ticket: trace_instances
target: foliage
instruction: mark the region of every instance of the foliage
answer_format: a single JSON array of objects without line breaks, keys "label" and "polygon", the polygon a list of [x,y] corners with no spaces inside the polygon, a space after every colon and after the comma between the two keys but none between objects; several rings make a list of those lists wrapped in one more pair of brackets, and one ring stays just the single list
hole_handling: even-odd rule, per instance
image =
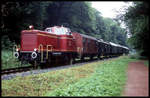
[{"label": "foliage", "polygon": [[126,24],[129,30],[132,35],[131,38],[128,39],[128,41],[133,47],[135,49],[140,52],[141,52],[140,54],[141,56],[145,56],[148,57],[149,49],[148,50],[149,34],[149,15],[148,17],[149,6],[148,2],[134,2],[134,5],[129,7],[126,11],[126,13],[121,15],[122,16],[121,20],[123,20]]},{"label": "foliage", "polygon": [[[17,59],[14,57],[13,52],[13,46],[16,44],[13,42],[11,42],[7,35],[5,35],[1,37],[1,38],[2,52],[1,50],[2,55],[1,56],[2,64],[1,68],[4,69],[13,68],[20,67],[21,66],[21,62]],[[30,66],[30,64],[22,64],[22,66]]]},{"label": "foliage", "polygon": [[22,64],[21,66],[21,63],[18,59],[13,56],[13,52],[10,50],[2,50],[1,54],[2,53],[1,57],[2,63],[2,64],[1,68],[4,69],[15,68],[23,66],[32,66],[29,64]]},{"label": "foliage", "polygon": [[144,63],[148,68],[149,66],[149,61],[145,61]]},{"label": "foliage", "polygon": [[32,24],[33,26],[34,24],[35,29],[39,29],[42,30],[46,28],[46,27],[50,27],[56,25],[63,25],[70,28],[73,32],[74,31],[84,34],[90,35],[100,39],[101,38],[106,41],[111,41],[115,43],[118,43],[122,45],[126,45],[126,34],[125,34],[123,29],[116,24],[115,23],[112,19],[103,18],[97,10],[91,7],[91,3],[89,2],[80,2],[78,1],[74,2],[68,1],[56,2],[52,1],[48,1],[40,2],[42,1],[34,2],[35,1],[27,2],[12,2],[8,1],[7,3],[6,1],[2,3],[2,24],[1,24],[3,35],[8,35],[11,41],[15,40],[15,43],[19,44],[20,42],[20,34],[21,30],[28,29],[28,26]]},{"label": "foliage", "polygon": [[14,42],[11,42],[7,35],[3,36],[2,35],[1,40],[2,50],[12,50],[12,49],[15,44]]},{"label": "foliage", "polygon": [[36,29],[42,29],[42,22],[45,18],[44,17],[45,14],[44,13],[45,9],[44,9],[48,3],[46,1],[43,5],[43,2],[8,2],[4,1],[2,4],[2,20],[1,25],[2,31],[2,35],[8,35],[8,36],[12,42],[14,40],[18,45],[20,42],[20,34],[21,30],[27,29],[30,24],[34,25]]},{"label": "foliage", "polygon": [[132,59],[138,59],[141,60],[139,59],[143,60],[147,60],[147,57],[143,56],[140,55],[142,51],[139,51],[133,54],[132,53],[128,56]]},{"label": "foliage", "polygon": [[3,52],[2,50],[2,69],[6,69],[10,68],[19,67],[20,63],[19,64],[18,60],[13,57],[12,51],[8,51],[4,50]]}]

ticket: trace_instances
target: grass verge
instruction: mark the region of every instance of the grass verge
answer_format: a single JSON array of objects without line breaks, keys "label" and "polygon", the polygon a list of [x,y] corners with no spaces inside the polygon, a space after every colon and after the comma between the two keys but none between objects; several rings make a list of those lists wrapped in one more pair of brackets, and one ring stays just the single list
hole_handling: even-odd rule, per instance
[{"label": "grass verge", "polygon": [[120,96],[126,81],[126,72],[127,66],[130,61],[133,61],[133,58],[132,60],[127,58],[128,57],[122,57],[117,59],[104,62],[102,63],[104,64],[98,64],[98,65],[95,71],[91,76],[84,79],[79,79],[81,80],[77,82],[66,87],[62,87],[58,88],[54,91],[53,92],[49,92],[44,96]]},{"label": "grass verge", "polygon": [[143,62],[145,63],[144,64],[148,67],[149,67],[149,61],[147,60]]},{"label": "grass verge", "polygon": [[66,69],[54,71],[49,72],[36,75],[34,75],[23,77],[18,77],[11,80],[2,80],[2,96],[119,96],[121,93],[126,80],[126,72],[127,66],[130,61],[134,61],[136,59],[131,59],[127,57],[119,57],[119,58],[107,61],[102,61],[83,65],[83,66],[74,67]]},{"label": "grass verge", "polygon": [[[8,50],[2,50],[1,54],[2,52],[2,57],[1,55],[2,59],[2,67],[0,68],[4,69],[7,69],[12,68],[21,67],[21,63],[17,58],[13,57],[12,51]],[[31,66],[28,64],[22,64],[22,66]]]}]

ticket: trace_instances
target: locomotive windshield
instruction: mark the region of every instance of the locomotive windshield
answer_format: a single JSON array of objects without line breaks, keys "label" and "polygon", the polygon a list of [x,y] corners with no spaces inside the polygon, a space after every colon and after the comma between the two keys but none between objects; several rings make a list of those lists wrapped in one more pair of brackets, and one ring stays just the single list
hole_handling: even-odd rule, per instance
[{"label": "locomotive windshield", "polygon": [[68,33],[70,33],[68,29],[63,27],[57,28],[56,26],[54,33],[58,35],[71,35]]},{"label": "locomotive windshield", "polygon": [[71,35],[71,30],[69,28],[61,27],[52,27],[50,28],[46,28],[46,30],[45,31],[49,33],[52,33],[58,35]]}]

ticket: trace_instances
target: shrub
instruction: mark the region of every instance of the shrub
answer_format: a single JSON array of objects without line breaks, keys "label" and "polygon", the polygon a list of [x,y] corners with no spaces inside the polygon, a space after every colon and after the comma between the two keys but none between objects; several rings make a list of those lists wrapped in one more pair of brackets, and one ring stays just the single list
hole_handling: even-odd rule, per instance
[{"label": "shrub", "polygon": [[1,40],[2,50],[12,50],[12,49],[15,44],[14,42],[11,42],[7,35],[5,35],[1,37]]},{"label": "shrub", "polygon": [[[14,57],[13,56],[13,51],[12,50],[14,49],[12,49],[15,44],[14,42],[11,42],[7,35],[3,35],[5,36],[2,36],[1,42],[2,46],[2,50],[1,54],[2,52],[1,58],[2,56],[2,69],[7,69],[11,68],[20,67],[21,65],[21,62],[17,59]],[[29,66],[29,64],[24,65],[24,63],[22,66]]]}]

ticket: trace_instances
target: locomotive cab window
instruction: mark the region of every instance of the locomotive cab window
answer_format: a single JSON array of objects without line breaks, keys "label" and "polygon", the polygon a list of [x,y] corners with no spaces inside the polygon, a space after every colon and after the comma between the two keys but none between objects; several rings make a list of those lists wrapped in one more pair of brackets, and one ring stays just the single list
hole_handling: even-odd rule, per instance
[{"label": "locomotive cab window", "polygon": [[60,29],[56,28],[55,27],[55,32],[54,33],[58,35],[60,35],[60,31],[61,33]]},{"label": "locomotive cab window", "polygon": [[52,33],[52,32],[51,28],[49,28],[44,31],[51,33]]},{"label": "locomotive cab window", "polygon": [[57,26],[54,31],[54,34],[61,35],[71,35],[70,30],[66,28],[62,27],[57,28]]},{"label": "locomotive cab window", "polygon": [[[54,27],[50,28],[46,28],[45,31],[49,33],[52,33],[58,35],[72,35],[71,30],[69,28],[59,27]],[[52,31],[52,29],[53,29],[53,30]]]},{"label": "locomotive cab window", "polygon": [[71,35],[71,31],[69,29],[65,28],[63,28],[64,34],[67,35]]}]

